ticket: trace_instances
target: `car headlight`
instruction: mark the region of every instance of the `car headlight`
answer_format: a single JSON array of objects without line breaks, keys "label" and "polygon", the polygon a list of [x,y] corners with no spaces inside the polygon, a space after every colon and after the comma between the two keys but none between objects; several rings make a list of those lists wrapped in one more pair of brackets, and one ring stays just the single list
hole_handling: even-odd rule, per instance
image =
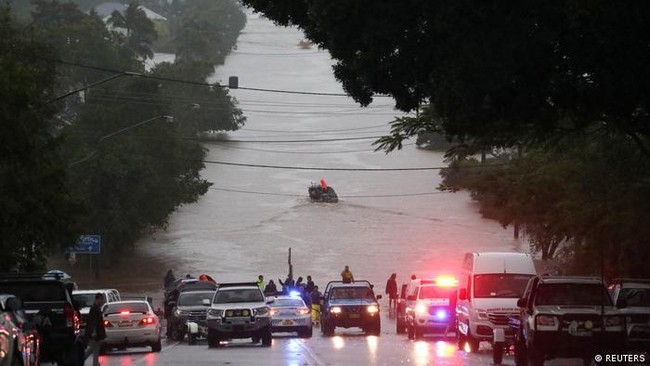
[{"label": "car headlight", "polygon": [[174,314],[175,316],[180,317],[184,315],[183,311],[182,311],[178,309],[177,308],[174,312]]},{"label": "car headlight", "polygon": [[557,318],[553,316],[543,315],[538,315],[535,319],[537,327],[538,326],[556,326],[557,324]]},{"label": "car headlight", "polygon": [[415,309],[415,313],[418,315],[426,315],[428,312],[428,307],[426,304],[420,303],[416,305]]},{"label": "car headlight", "polygon": [[224,310],[220,309],[209,309],[207,313],[207,314],[209,317],[220,318],[224,316]]},{"label": "car headlight", "polygon": [[379,307],[376,305],[369,305],[367,308],[367,312],[373,314],[375,314],[379,312]]},{"label": "car headlight", "polygon": [[267,307],[261,307],[257,308],[254,308],[252,313],[253,313],[254,316],[263,316],[268,314],[269,310],[269,308]]},{"label": "car headlight", "polygon": [[342,312],[342,311],[341,307],[337,306],[330,308],[330,312],[334,314],[338,314]]},{"label": "car headlight", "polygon": [[619,316],[611,316],[605,318],[605,326],[608,327],[620,326],[623,325],[624,321],[623,322],[623,317]]}]

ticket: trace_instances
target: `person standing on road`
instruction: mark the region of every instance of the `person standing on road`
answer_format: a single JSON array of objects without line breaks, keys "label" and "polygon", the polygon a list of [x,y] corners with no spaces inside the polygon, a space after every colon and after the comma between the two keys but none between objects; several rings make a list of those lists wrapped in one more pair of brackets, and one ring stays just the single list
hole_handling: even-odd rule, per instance
[{"label": "person standing on road", "polygon": [[102,342],[106,337],[106,332],[104,327],[103,316],[101,308],[105,302],[104,295],[100,293],[96,293],[93,305],[90,310],[86,330],[84,336],[84,343],[87,344],[87,348],[85,352],[84,361],[91,355],[93,356],[93,366],[100,366],[99,357]]},{"label": "person standing on road", "polygon": [[264,291],[263,291],[265,296],[273,296],[277,295],[277,288],[273,280],[270,280],[264,289]]},{"label": "person standing on road", "polygon": [[350,283],[354,282],[354,278],[352,273],[350,270],[348,265],[346,265],[344,269],[341,273],[342,281],[344,283]]},{"label": "person standing on road", "polygon": [[313,292],[315,285],[310,274],[307,277],[307,282],[305,287],[305,291],[307,294],[311,294]]},{"label": "person standing on road", "polygon": [[396,307],[397,303],[397,295],[398,293],[396,277],[396,273],[393,273],[387,281],[386,286],[385,293],[388,295],[389,299],[389,310],[393,307],[397,308]]},{"label": "person standing on road", "polygon": [[167,272],[166,276],[164,278],[164,289],[167,290],[167,289],[176,279],[171,269],[170,268]]},{"label": "person standing on road", "polygon": [[264,291],[265,289],[264,279],[263,275],[259,275],[258,277],[257,284],[261,291]]},{"label": "person standing on road", "polygon": [[294,281],[292,277],[291,276],[287,276],[287,277],[283,283],[281,279],[278,279],[279,282],[282,287],[282,290],[283,294],[288,295],[292,289],[294,285]]},{"label": "person standing on road", "polygon": [[321,300],[322,295],[318,289],[318,286],[314,286],[314,288],[310,295],[311,295],[312,322],[313,323],[317,325],[321,324],[320,323]]}]

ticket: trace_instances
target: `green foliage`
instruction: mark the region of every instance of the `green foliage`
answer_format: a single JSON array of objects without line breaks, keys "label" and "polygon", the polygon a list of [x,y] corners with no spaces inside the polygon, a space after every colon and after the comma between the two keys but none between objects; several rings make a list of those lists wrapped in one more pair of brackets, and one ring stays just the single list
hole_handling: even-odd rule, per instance
[{"label": "green foliage", "polygon": [[144,11],[140,7],[139,2],[131,2],[123,13],[116,11],[113,12],[108,22],[111,25],[115,28],[126,29],[126,34],[122,37],[117,33],[119,39],[126,43],[127,47],[133,51],[137,55],[145,59],[149,58],[153,58],[153,51],[152,46],[158,35],[152,21],[148,19]]},{"label": "green foliage", "polygon": [[237,38],[246,23],[246,17],[237,1],[233,0],[194,0],[174,3],[175,8],[172,13],[174,16],[171,20],[171,32],[174,36],[174,42],[176,46],[176,59],[181,62],[190,62],[199,61],[214,64],[222,64],[225,58],[235,45]]},{"label": "green foliage", "polygon": [[375,93],[393,95],[400,110],[411,111],[424,104],[431,105],[445,134],[461,141],[476,139],[493,146],[512,146],[516,144],[542,141],[570,130],[583,130],[593,125],[604,126],[615,133],[630,136],[641,150],[649,154],[650,63],[644,62],[650,58],[650,34],[647,19],[650,14],[650,3],[620,3],[601,0],[589,2],[559,1],[552,2],[454,1],[426,0],[415,1],[369,0],[362,1],[244,0],[244,4],[249,5],[280,24],[297,26],[304,30],[308,38],[331,53],[336,62],[334,70],[344,89],[363,105],[370,104]]},{"label": "green foliage", "polygon": [[66,170],[60,155],[61,139],[53,136],[48,121],[55,111],[43,102],[52,96],[55,70],[52,64],[25,57],[26,54],[53,55],[52,49],[48,47],[33,34],[22,34],[11,20],[8,8],[1,7],[0,15],[0,92],[0,208],[0,268],[29,271],[43,268],[46,256],[52,251],[59,250],[74,243],[76,233],[74,225],[77,208],[66,186]]},{"label": "green foliage", "polygon": [[650,230],[650,159],[642,153],[631,139],[612,136],[601,130],[589,136],[575,137],[565,143],[553,146],[540,146],[530,150],[522,157],[511,162],[490,159],[484,165],[474,160],[456,161],[443,171],[443,189],[452,190],[467,189],[480,204],[481,212],[487,217],[495,219],[505,226],[518,223],[531,241],[533,250],[541,252],[544,260],[566,255],[573,262],[571,267],[578,273],[599,274],[603,260],[609,275],[650,276],[650,271],[645,264],[650,258],[650,250],[646,243]]}]

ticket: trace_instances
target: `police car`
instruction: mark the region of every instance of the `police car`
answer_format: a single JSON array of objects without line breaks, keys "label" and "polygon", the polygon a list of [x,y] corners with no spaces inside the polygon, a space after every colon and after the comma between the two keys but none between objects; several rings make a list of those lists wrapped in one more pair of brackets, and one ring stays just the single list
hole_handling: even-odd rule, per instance
[{"label": "police car", "polygon": [[296,332],[302,338],[308,338],[312,336],[313,332],[311,310],[297,293],[288,295],[277,296],[271,304],[270,312],[272,320],[272,333],[289,332]]},{"label": "police car", "polygon": [[410,284],[407,294],[406,321],[406,326],[409,339],[419,339],[427,333],[434,333],[439,335],[446,336],[451,332],[456,333],[456,320],[455,311],[458,286],[458,282],[455,278],[447,276],[443,276],[432,280],[420,279],[413,280]]}]

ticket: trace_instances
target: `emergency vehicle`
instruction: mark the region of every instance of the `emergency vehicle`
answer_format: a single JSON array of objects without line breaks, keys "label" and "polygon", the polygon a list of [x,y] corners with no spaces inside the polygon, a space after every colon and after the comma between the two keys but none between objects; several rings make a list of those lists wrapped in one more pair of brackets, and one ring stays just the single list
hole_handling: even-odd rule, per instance
[{"label": "emergency vehicle", "polygon": [[456,313],[455,315],[458,286],[458,281],[455,277],[449,276],[441,276],[434,279],[420,279],[412,280],[407,290],[405,318],[405,323],[408,336],[409,339],[418,339],[422,337],[426,334],[433,333],[445,337],[452,332],[456,337]]}]

